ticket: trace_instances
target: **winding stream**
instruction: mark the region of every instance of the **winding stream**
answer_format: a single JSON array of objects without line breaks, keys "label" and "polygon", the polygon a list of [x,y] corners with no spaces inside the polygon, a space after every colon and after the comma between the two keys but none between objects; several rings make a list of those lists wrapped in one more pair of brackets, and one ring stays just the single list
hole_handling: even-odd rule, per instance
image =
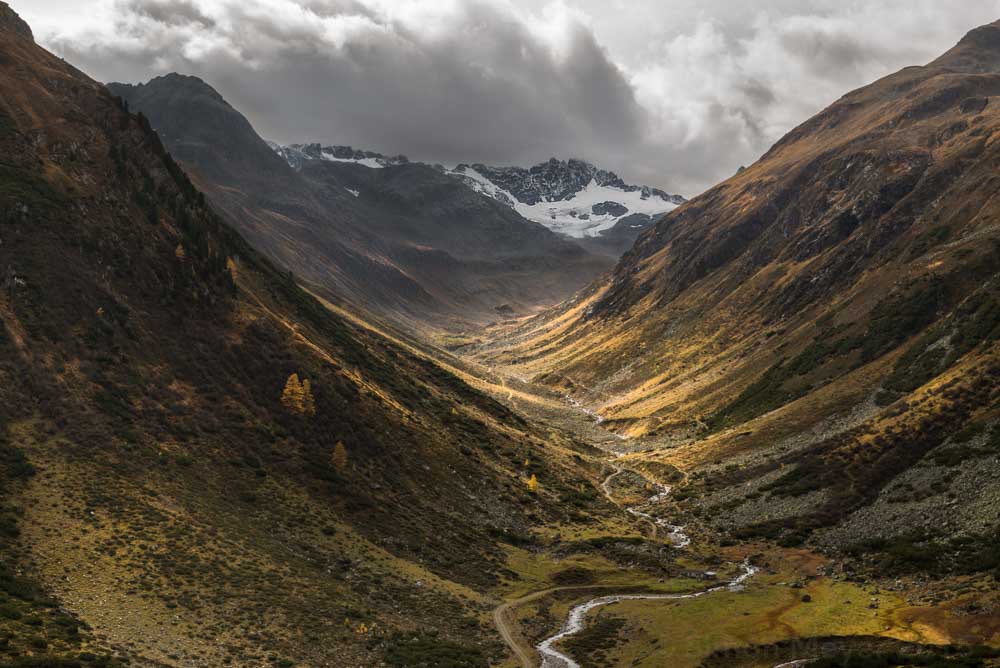
[{"label": "winding stream", "polygon": [[[667,537],[674,548],[686,548],[691,542],[689,535],[685,534],[683,525],[674,525],[663,519],[652,516],[643,510],[661,503],[671,492],[671,486],[654,483],[657,492],[644,503],[637,506],[623,508],[626,512],[649,522],[657,528],[663,528],[667,530]],[[614,472],[603,481],[602,487],[606,496],[613,502],[613,496],[609,488],[610,481],[618,475],[626,471],[622,467],[615,466]]]},{"label": "winding stream", "polygon": [[[555,645],[567,637],[577,634],[584,628],[587,614],[596,608],[624,601],[637,600],[676,600],[697,598],[721,590],[738,591],[742,588],[745,581],[752,577],[758,569],[745,560],[742,564],[742,572],[732,580],[724,584],[696,592],[684,594],[620,594],[597,597],[573,607],[559,632],[542,641],[536,647],[542,659],[540,668],[581,668],[579,664],[570,657],[556,649]],[[654,517],[643,510],[663,500],[672,491],[669,486],[657,484],[657,492],[644,503],[637,506],[624,508],[626,512],[649,521],[655,526],[669,529],[668,537],[672,545],[678,548],[683,548],[690,544],[690,539],[683,531],[684,527],[671,524],[659,518]],[[611,495],[608,485],[613,478],[623,472],[623,468],[615,467],[615,471],[603,481],[602,486],[606,495],[611,499]]]}]

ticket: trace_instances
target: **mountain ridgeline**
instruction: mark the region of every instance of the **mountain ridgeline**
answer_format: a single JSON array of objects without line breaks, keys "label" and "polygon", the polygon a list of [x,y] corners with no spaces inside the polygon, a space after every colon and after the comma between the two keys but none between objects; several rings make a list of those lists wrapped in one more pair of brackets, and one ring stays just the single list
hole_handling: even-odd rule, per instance
[{"label": "mountain ridgeline", "polygon": [[[631,247],[640,233],[652,225],[660,216],[686,201],[683,197],[668,194],[656,188],[626,184],[618,175],[577,159],[563,161],[554,158],[529,168],[460,164],[452,169],[439,164],[432,165],[434,169],[457,180],[473,191],[508,206],[526,219],[534,221],[559,234],[574,238],[578,244],[595,253],[615,259]],[[389,156],[348,146],[324,146],[318,143],[282,146],[271,143],[271,147],[295,169],[309,173],[325,163],[348,163],[376,169],[399,165],[424,164],[411,162],[405,155]],[[360,190],[347,188],[356,198],[361,196]]]},{"label": "mountain ridgeline", "polygon": [[369,169],[363,154],[313,161],[306,150],[290,148],[279,154],[257,135],[246,119],[201,79],[173,74],[140,85],[110,84],[108,89],[147,116],[174,156],[225,215],[254,244],[329,299],[359,304],[403,324],[457,327],[462,323],[481,323],[511,313],[528,313],[563,299],[612,266],[608,256],[591,253],[505,206],[473,191],[430,166],[419,163],[368,160],[382,169]]},{"label": "mountain ridgeline", "polygon": [[[970,567],[950,552],[957,535],[981,547],[994,544],[1000,516],[991,476],[996,475],[1000,317],[1000,177],[1000,24],[975,29],[952,50],[925,67],[909,67],[847,95],[785,136],[755,164],[665,216],[625,254],[610,277],[553,311],[508,332],[501,345],[486,345],[483,358],[553,386],[598,411],[608,426],[632,437],[650,457],[697,470],[686,492],[688,508],[728,532],[867,554],[872,546],[927,552],[926,566],[948,571]],[[960,498],[960,511],[940,502]]]},{"label": "mountain ridgeline", "polygon": [[[557,441],[403,344],[389,341],[332,313],[241,238],[169,154],[146,116],[129,113],[119,97],[35,44],[21,20],[0,3],[0,357],[0,664],[21,666],[136,665],[373,665],[392,647],[396,633],[435,634],[421,646],[469,657],[477,666],[504,649],[475,619],[490,608],[481,593],[499,580],[507,543],[522,540],[532,526],[571,512],[561,498],[594,486],[572,441]],[[231,154],[203,164],[217,176],[252,162],[255,174],[307,190],[273,151],[235,144]],[[240,132],[218,97],[200,87],[221,131]],[[190,161],[204,149],[192,140],[177,146]],[[272,172],[255,172],[273,156]],[[528,489],[528,472],[543,483]]]}]

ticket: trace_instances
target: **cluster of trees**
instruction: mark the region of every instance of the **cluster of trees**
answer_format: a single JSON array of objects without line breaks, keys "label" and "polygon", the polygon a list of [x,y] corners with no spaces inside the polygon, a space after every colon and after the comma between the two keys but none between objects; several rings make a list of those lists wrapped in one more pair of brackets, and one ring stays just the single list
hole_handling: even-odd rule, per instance
[{"label": "cluster of trees", "polygon": [[314,416],[316,411],[311,385],[309,379],[301,380],[296,372],[289,376],[281,397],[281,405],[293,415]]}]

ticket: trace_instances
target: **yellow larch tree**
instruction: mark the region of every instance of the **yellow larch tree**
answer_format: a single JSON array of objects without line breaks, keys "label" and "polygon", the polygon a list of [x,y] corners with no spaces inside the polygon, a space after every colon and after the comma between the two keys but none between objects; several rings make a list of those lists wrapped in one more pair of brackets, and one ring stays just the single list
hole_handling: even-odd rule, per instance
[{"label": "yellow larch tree", "polygon": [[343,473],[347,466],[348,462],[348,453],[343,441],[338,441],[335,446],[331,457],[332,463],[334,467],[339,473]]},{"label": "yellow larch tree", "polygon": [[294,414],[298,414],[302,412],[302,408],[304,404],[304,392],[302,384],[297,373],[292,373],[289,377],[284,388],[281,398],[281,404],[285,409]]},{"label": "yellow larch tree", "polygon": [[298,374],[293,372],[289,377],[284,388],[281,399],[282,406],[292,414],[310,416],[316,415],[315,404],[310,381],[306,379],[300,381]]},{"label": "yellow larch tree", "polygon": [[526,484],[529,492],[534,493],[537,491],[539,485],[536,474],[532,474],[528,480]]}]

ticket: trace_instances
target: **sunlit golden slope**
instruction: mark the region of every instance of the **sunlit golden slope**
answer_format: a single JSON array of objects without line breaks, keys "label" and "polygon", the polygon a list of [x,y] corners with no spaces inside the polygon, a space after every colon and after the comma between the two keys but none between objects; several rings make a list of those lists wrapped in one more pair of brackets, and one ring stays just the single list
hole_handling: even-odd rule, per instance
[{"label": "sunlit golden slope", "polygon": [[983,434],[995,417],[1000,249],[1000,24],[974,29],[957,47],[927,66],[907,68],[847,95],[785,136],[755,164],[666,216],[625,255],[610,278],[550,313],[496,329],[496,340],[475,350],[479,359],[547,383],[597,410],[611,429],[639,438],[632,447],[655,451],[648,455],[689,468],[728,462],[746,472],[705,483],[702,491],[767,479],[773,497],[814,494],[772,530],[798,536],[836,521],[871,501],[893,479],[961,429]]},{"label": "sunlit golden slope", "polygon": [[[791,359],[812,344],[850,337],[873,338],[872,324],[894,303],[911,301],[930,284],[941,286],[924,310],[886,321],[888,332],[878,350],[844,349],[782,388],[797,396],[796,382],[816,389],[855,371],[851,385],[877,386],[878,375],[858,373],[866,365],[887,365],[887,357],[979,289],[989,291],[995,265],[993,242],[998,236],[995,168],[1000,105],[991,97],[1000,91],[1000,77],[992,68],[1000,27],[988,26],[971,33],[957,49],[926,67],[911,67],[846,96],[786,136],[757,163],[664,218],[621,261],[610,281],[557,311],[515,328],[503,344],[485,353],[527,374],[552,374],[549,380],[600,407],[602,414],[637,433],[709,420],[780,359]],[[787,401],[775,401],[766,408],[778,408]]]}]

